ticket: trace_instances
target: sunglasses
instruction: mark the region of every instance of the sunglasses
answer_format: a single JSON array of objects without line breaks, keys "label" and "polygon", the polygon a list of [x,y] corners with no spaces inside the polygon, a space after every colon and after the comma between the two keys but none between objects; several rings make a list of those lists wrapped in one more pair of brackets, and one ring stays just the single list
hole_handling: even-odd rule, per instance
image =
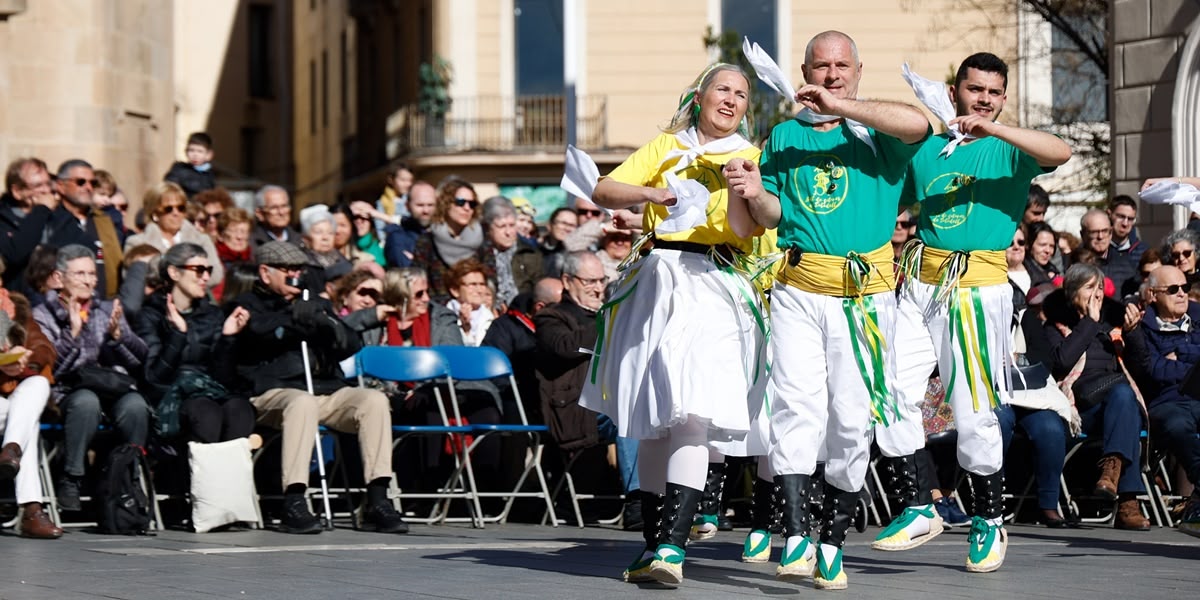
[{"label": "sunglasses", "polygon": [[1181,285],[1179,284],[1174,284],[1157,288],[1156,289],[1157,292],[1164,293],[1168,295],[1175,295],[1182,291],[1186,292],[1187,288],[1186,284]]},{"label": "sunglasses", "polygon": [[380,291],[373,288],[358,288],[354,290],[354,294],[367,298],[369,298],[377,302],[381,299],[382,295]]},{"label": "sunglasses", "polygon": [[181,214],[185,214],[187,209],[186,209],[185,205],[179,204],[174,205],[164,205],[160,206],[157,212],[160,215],[166,215],[172,212],[176,212]]},{"label": "sunglasses", "polygon": [[575,212],[580,216],[599,217],[603,215],[603,211],[596,209],[579,209]]},{"label": "sunglasses", "polygon": [[422,289],[412,294],[414,299],[420,299],[424,298],[428,296],[428,290]]},{"label": "sunglasses", "polygon": [[214,270],[214,266],[204,265],[183,265],[178,267],[179,268],[184,270],[191,271],[198,276],[211,275]]},{"label": "sunglasses", "polygon": [[1183,259],[1189,259],[1193,256],[1194,252],[1193,250],[1185,250],[1181,251],[1172,251],[1171,254],[1172,259],[1176,260]]},{"label": "sunglasses", "polygon": [[479,206],[479,202],[477,200],[466,198],[459,198],[457,197],[452,200],[453,204],[459,207],[469,206],[473,210]]},{"label": "sunglasses", "polygon": [[906,229],[914,226],[916,224],[910,220],[906,220],[904,221],[896,221],[896,229]]},{"label": "sunglasses", "polygon": [[1013,241],[1012,246],[1015,247],[1023,247],[1026,245],[1026,241],[1023,239],[1017,239]]},{"label": "sunglasses", "polygon": [[97,179],[75,178],[70,178],[66,180],[79,187],[82,187],[86,185],[90,185],[94,189],[100,187],[100,181]]},{"label": "sunglasses", "polygon": [[356,221],[370,221],[371,217],[367,215],[354,215],[353,219]]}]

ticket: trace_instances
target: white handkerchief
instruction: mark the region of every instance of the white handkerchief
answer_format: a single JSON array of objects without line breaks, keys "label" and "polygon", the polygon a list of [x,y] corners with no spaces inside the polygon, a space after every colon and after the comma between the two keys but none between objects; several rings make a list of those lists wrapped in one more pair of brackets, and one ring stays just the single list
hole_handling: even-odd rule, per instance
[{"label": "white handkerchief", "polygon": [[1200,191],[1193,185],[1179,182],[1175,180],[1162,180],[1139,192],[1139,197],[1144,201],[1153,204],[1159,204],[1176,205],[1188,207],[1192,212],[1200,212]]},{"label": "white handkerchief", "polygon": [[668,152],[660,164],[665,164],[673,159],[679,158],[669,169],[670,172],[677,172],[687,167],[699,157],[708,154],[729,154],[749,147],[752,145],[740,135],[736,133],[721,139],[712,140],[705,144],[700,144],[697,132],[693,126],[674,135],[684,149],[673,149]]},{"label": "white handkerchief", "polygon": [[956,109],[950,99],[945,84],[924,78],[912,71],[908,64],[904,63],[902,67],[902,76],[912,89],[919,100],[946,126],[951,137],[951,141],[945,146],[939,155],[949,156],[964,139],[973,139],[973,136],[966,136],[960,132],[958,126],[949,124],[957,115]]},{"label": "white handkerchief", "polygon": [[664,234],[681,232],[699,226],[707,221],[706,209],[710,198],[710,192],[696,180],[681,180],[672,172],[668,172],[665,177],[668,189],[675,195],[676,203],[672,206],[667,206],[668,216],[655,229],[656,233]]},{"label": "white handkerchief", "polygon": [[753,43],[745,36],[742,48],[744,55],[755,71],[758,78],[774,90],[789,100],[794,101],[796,93],[795,89],[787,76],[772,58],[757,43]]},{"label": "white handkerchief", "polygon": [[867,145],[873,153],[877,155],[877,150],[868,128],[855,120],[828,115],[819,114],[807,108],[806,108],[797,113],[796,118],[801,121],[814,124],[821,123],[825,123],[837,120],[842,119],[853,135]]},{"label": "white handkerchief", "polygon": [[561,187],[573,196],[591,199],[594,189],[600,177],[597,165],[588,154],[572,145],[568,145],[566,150],[564,166],[564,174],[560,183]]}]

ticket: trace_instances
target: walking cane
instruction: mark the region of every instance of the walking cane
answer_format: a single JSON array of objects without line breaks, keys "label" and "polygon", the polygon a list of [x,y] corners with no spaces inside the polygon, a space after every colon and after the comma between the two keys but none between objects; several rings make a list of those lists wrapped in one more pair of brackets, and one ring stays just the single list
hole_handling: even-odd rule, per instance
[{"label": "walking cane", "polygon": [[[333,531],[332,513],[330,504],[320,432],[315,432],[315,447],[317,456],[323,503],[326,522],[325,529]],[[302,339],[301,346],[307,389],[308,394],[315,396],[307,341]],[[302,299],[306,302],[309,298],[309,291],[304,289]]]}]

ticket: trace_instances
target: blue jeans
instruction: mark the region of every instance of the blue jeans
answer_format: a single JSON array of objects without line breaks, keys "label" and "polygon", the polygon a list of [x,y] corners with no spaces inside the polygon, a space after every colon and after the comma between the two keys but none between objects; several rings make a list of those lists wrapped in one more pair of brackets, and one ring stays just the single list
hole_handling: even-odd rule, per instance
[{"label": "blue jeans", "polygon": [[638,441],[618,436],[616,424],[606,415],[598,414],[597,423],[601,441],[616,444],[618,465],[624,487],[625,495],[640,489],[640,485],[637,466],[638,452]]},{"label": "blue jeans", "polygon": [[1066,424],[1056,412],[1049,410],[1035,410],[1005,405],[996,411],[1002,431],[1004,452],[1007,456],[1014,432],[1018,426],[1023,430],[1033,446],[1034,475],[1036,480],[1038,507],[1044,510],[1057,510],[1060,492],[1060,479],[1065,459],[1067,440],[1067,431]]},{"label": "blue jeans", "polygon": [[1200,435],[1200,401],[1189,397],[1181,397],[1176,400],[1161,402],[1150,407],[1149,412],[1152,433],[1158,443],[1171,452],[1184,468],[1190,481],[1195,485],[1200,485]]},{"label": "blue jeans", "polygon": [[1120,383],[1113,386],[1101,402],[1080,413],[1082,421],[1082,431],[1090,436],[1102,435],[1103,445],[1103,456],[1118,455],[1125,464],[1118,483],[1118,493],[1141,493],[1145,491],[1142,484],[1140,462],[1140,433],[1142,426],[1141,410],[1131,386],[1125,383]]}]

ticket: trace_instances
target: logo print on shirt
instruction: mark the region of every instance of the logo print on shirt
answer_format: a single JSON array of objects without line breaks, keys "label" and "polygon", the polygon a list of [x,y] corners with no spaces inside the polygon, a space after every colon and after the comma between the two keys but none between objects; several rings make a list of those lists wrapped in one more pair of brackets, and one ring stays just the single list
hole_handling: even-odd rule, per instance
[{"label": "logo print on shirt", "polygon": [[828,214],[838,209],[845,200],[848,190],[848,179],[847,170],[839,157],[831,154],[811,154],[800,163],[800,168],[793,171],[793,183],[796,195],[804,209],[815,214]]},{"label": "logo print on shirt", "polygon": [[[725,179],[719,168],[704,160],[698,160],[678,174],[681,179],[689,179],[699,182],[710,192],[710,196],[724,190],[727,184]],[[710,197],[710,201],[705,213],[711,215],[719,205],[719,201]]]},{"label": "logo print on shirt", "polygon": [[976,180],[975,176],[959,173],[946,173],[934,179],[925,189],[926,198],[922,204],[929,212],[931,225],[935,228],[944,230],[957,228],[965,223],[974,203],[974,189],[972,185]]}]

